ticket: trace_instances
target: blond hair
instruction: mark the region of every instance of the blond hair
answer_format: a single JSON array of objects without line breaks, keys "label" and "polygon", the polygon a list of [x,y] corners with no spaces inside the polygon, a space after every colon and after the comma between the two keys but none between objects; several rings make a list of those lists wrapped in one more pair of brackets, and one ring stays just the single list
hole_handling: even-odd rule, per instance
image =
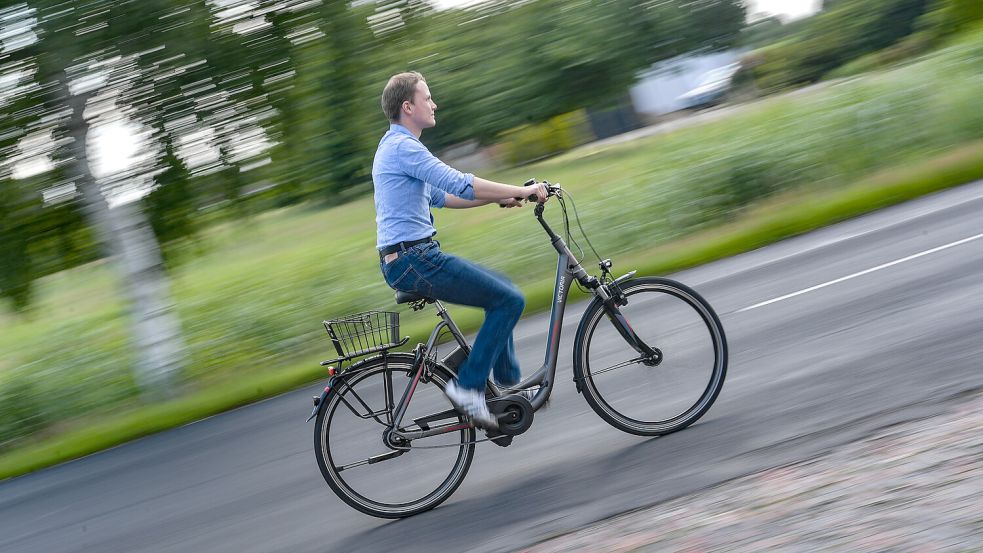
[{"label": "blond hair", "polygon": [[403,102],[408,101],[412,102],[415,94],[418,82],[426,82],[424,78],[420,73],[414,71],[396,74],[390,78],[384,89],[381,100],[382,108],[389,121],[395,123],[399,121],[401,109]]}]

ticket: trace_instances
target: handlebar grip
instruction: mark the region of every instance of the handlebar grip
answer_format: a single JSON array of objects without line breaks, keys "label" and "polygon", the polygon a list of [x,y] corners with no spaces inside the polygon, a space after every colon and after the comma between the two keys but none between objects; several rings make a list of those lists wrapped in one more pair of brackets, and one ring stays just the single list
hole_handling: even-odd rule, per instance
[{"label": "handlebar grip", "polygon": [[[530,202],[537,203],[539,202],[539,197],[535,194],[527,196],[526,200]],[[523,186],[530,186],[536,184],[536,178],[531,178],[525,182]]]},{"label": "handlebar grip", "polygon": [[[525,187],[533,185],[537,182],[535,178],[532,178],[528,180],[522,185]],[[528,198],[516,197],[515,200],[520,202]],[[535,201],[537,200],[533,200],[531,201]]]}]

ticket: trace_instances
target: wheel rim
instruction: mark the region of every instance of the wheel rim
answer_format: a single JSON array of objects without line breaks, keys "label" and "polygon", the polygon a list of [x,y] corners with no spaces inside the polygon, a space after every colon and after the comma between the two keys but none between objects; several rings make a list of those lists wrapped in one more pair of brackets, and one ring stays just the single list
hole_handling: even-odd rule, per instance
[{"label": "wheel rim", "polygon": [[661,363],[654,367],[628,362],[639,357],[606,319],[603,309],[595,310],[587,324],[586,343],[582,350],[581,359],[587,390],[602,411],[629,431],[647,434],[667,433],[684,427],[700,417],[714,400],[722,384],[726,364],[725,341],[713,312],[692,293],[665,283],[642,283],[624,290],[629,304],[621,308],[637,334],[649,345],[660,349],[664,357]]},{"label": "wheel rim", "polygon": [[[413,449],[395,458],[375,463],[337,470],[367,458],[393,451],[383,443],[384,426],[373,419],[361,419],[340,399],[344,397],[364,415],[368,413],[357,399],[353,401],[352,389],[373,411],[380,411],[385,403],[382,389],[384,372],[381,364],[348,378],[349,389],[335,389],[318,430],[319,461],[326,479],[335,491],[355,507],[375,515],[394,516],[410,514],[433,507],[452,493],[463,479],[472,458],[474,445],[461,443],[474,441],[474,430],[469,428],[436,437],[419,440],[412,445],[458,445],[434,449]],[[443,396],[444,379],[435,373],[430,382],[418,384],[403,423],[404,427],[416,417],[450,408],[450,404]],[[398,402],[409,379],[411,365],[390,360],[389,366],[392,371],[393,403]]]}]

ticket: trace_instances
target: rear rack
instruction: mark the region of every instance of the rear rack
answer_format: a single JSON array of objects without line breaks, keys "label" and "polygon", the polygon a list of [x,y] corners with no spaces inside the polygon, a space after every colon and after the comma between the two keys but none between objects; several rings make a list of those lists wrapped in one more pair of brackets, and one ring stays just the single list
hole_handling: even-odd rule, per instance
[{"label": "rear rack", "polygon": [[329,365],[400,346],[408,342],[409,336],[399,339],[399,316],[398,312],[376,311],[367,311],[336,319],[324,320],[323,324],[333,343],[338,354],[337,358],[320,362],[321,366]]}]

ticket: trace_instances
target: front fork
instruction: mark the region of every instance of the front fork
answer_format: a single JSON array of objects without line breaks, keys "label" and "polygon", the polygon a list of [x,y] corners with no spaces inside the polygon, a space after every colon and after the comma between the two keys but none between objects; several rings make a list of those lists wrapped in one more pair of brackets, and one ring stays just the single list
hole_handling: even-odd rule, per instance
[{"label": "front fork", "polygon": [[620,286],[621,282],[633,276],[635,272],[633,271],[602,287],[608,297],[602,299],[604,312],[615,328],[628,344],[641,355],[640,361],[647,366],[658,366],[664,357],[660,349],[650,346],[635,332],[627,318],[619,308],[627,305],[628,301]]}]

